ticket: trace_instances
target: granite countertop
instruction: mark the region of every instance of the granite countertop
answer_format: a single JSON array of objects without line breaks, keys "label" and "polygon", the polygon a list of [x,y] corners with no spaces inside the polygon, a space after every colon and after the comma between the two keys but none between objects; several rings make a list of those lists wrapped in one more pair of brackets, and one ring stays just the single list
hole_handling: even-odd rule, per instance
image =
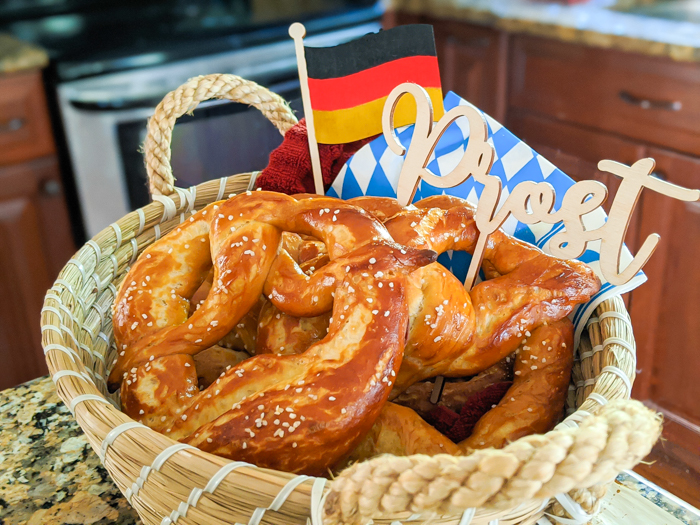
[{"label": "granite countertop", "polygon": [[42,68],[49,64],[49,60],[47,53],[42,49],[34,45],[23,42],[7,34],[0,33],[0,74],[4,74],[17,72],[29,69]]},{"label": "granite countertop", "polygon": [[[50,378],[44,377],[5,391],[0,392],[0,525],[47,525],[72,524],[96,525],[141,523],[137,515],[112,481],[67,408],[56,395],[54,385]],[[646,525],[700,525],[700,512],[630,471],[619,476],[612,490],[608,491],[606,509],[593,520],[593,525],[619,525],[642,522]]]},{"label": "granite countertop", "polygon": [[605,7],[613,1],[593,0],[586,3],[571,5],[529,0],[388,0],[390,9],[415,14],[462,20],[492,27],[515,33],[523,33],[557,39],[568,42],[671,58],[678,61],[700,61],[700,23],[643,16],[639,14],[617,11]]},{"label": "granite countertop", "polygon": [[41,378],[20,386],[0,392],[0,525],[56,525],[65,523],[92,525],[140,523],[136,514],[114,484],[68,409],[58,397],[53,382],[48,378]]}]

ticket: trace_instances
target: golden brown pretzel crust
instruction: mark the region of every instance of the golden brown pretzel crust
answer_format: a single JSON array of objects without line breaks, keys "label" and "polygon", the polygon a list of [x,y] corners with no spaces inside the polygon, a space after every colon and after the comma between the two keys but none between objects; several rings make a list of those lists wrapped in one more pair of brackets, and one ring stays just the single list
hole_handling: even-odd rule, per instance
[{"label": "golden brown pretzel crust", "polygon": [[[410,320],[409,336],[404,354],[404,362],[398,377],[395,390],[391,393],[391,400],[413,383],[443,373],[450,364],[472,345],[476,328],[476,321],[470,298],[462,283],[439,263],[434,263],[416,271],[410,276],[408,289]],[[476,374],[479,370],[462,376]]]},{"label": "golden brown pretzel crust", "polygon": [[278,309],[271,302],[266,302],[261,311],[258,325],[257,342],[255,354],[269,354],[288,355],[299,354],[305,351],[312,345],[324,338],[329,330],[331,312],[324,313],[319,316],[299,318],[288,315]]},{"label": "golden brown pretzel crust", "polygon": [[569,386],[573,361],[573,326],[567,317],[558,322],[537,328],[518,351],[514,367],[514,382],[499,404],[488,412],[478,421],[470,437],[460,443],[460,448],[466,452],[475,449],[491,447],[501,448],[508,443],[526,435],[546,432],[551,429],[561,416]]},{"label": "golden brown pretzel crust", "polygon": [[[210,220],[207,216],[216,204],[212,204],[196,214],[168,235],[169,243],[155,243],[148,247],[135,263],[121,285],[114,304],[113,323],[115,339],[118,343],[119,355],[118,362],[124,362],[133,351],[134,345],[141,340],[159,332],[170,325],[183,323],[188,317],[191,298],[208,275],[212,265],[209,249]],[[123,370],[118,363],[110,380],[120,381]],[[153,299],[167,297],[165,301]]]},{"label": "golden brown pretzel crust", "polygon": [[[567,261],[550,256],[533,246],[513,238],[498,230],[489,237],[484,258],[501,276],[476,285],[469,294],[469,299],[463,303],[447,302],[443,315],[456,319],[454,311],[473,312],[473,319],[465,316],[463,322],[473,323],[472,338],[457,355],[441,348],[449,336],[431,344],[429,336],[416,337],[421,343],[430,345],[437,356],[444,352],[444,359],[423,366],[419,360],[411,367],[410,351],[406,353],[405,364],[397,378],[396,395],[415,382],[440,374],[455,377],[474,375],[503,359],[517,348],[525,333],[547,322],[555,322],[567,316],[576,305],[589,299],[600,288],[599,280],[588,266],[578,261]],[[410,246],[428,248],[440,253],[453,249],[473,252],[478,235],[474,218],[475,208],[464,200],[448,196],[438,196],[425,199],[416,204],[417,210],[407,210],[396,215],[386,223],[387,229],[398,242]],[[445,275],[429,270],[438,263],[415,272],[424,275],[428,285],[436,286],[438,279],[451,280],[449,272]],[[420,318],[432,314],[421,308],[421,313],[412,318],[412,331],[416,322],[421,327]],[[455,278],[451,286],[458,286]],[[456,328],[451,334],[460,333]],[[409,345],[415,338],[411,335]]]},{"label": "golden brown pretzel crust", "polygon": [[401,206],[396,199],[385,197],[362,196],[350,199],[346,201],[365,210],[373,216],[383,223],[395,215],[408,209],[413,209],[413,204],[406,207]]},{"label": "golden brown pretzel crust", "polygon": [[[128,371],[121,384],[124,412],[171,436],[220,455],[288,471],[320,475],[347,453],[370,428],[389,394],[401,361],[409,317],[404,284],[408,273],[435,260],[434,252],[407,248],[394,244],[383,226],[364,211],[341,202],[322,198],[300,201],[281,195],[258,192],[233,198],[211,212],[210,232],[215,271],[213,288],[202,306],[186,321],[134,342],[131,352],[123,356],[115,369]],[[283,229],[320,237],[328,247],[328,254],[343,271],[335,282],[333,309],[335,315],[326,337],[302,354],[289,356],[257,355],[227,370],[206,389],[198,392],[193,356],[223,336],[196,334],[203,340],[172,341],[171,334],[192,322],[194,316],[211,316],[219,320],[205,331],[214,332],[217,328],[226,334],[257,301]],[[185,248],[167,236],[155,245],[179,249]],[[224,300],[226,309],[216,309]],[[192,294],[199,284],[191,284]],[[156,295],[154,301],[168,299]]]},{"label": "golden brown pretzel crust", "polygon": [[398,456],[421,454],[429,455],[444,454],[460,455],[461,451],[459,447],[433,427],[427,423],[410,408],[387,402],[382,410],[373,427],[339,467],[355,462],[362,461],[381,454],[392,454]]}]

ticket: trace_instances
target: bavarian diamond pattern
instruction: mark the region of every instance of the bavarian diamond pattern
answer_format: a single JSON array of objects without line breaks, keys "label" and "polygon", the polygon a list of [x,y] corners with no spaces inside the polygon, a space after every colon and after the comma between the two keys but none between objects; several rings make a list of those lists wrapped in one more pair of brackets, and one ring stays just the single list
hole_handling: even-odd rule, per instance
[{"label": "bavarian diamond pattern", "polygon": [[[523,181],[546,182],[555,188],[556,194],[554,209],[558,211],[565,193],[575,182],[491,117],[482,112],[488,127],[488,142],[493,146],[495,153],[490,175],[500,177],[503,187],[500,204],[504,202],[516,186]],[[359,150],[342,169],[327,194],[345,199],[366,195],[395,197],[404,157],[394,154],[388,147],[385,138],[381,136]],[[602,281],[601,290],[587,303],[576,308],[571,317],[576,327],[576,343],[588,318],[598,304],[609,297],[629,291],[647,280],[642,271],[623,287],[616,287],[606,282],[600,271],[599,259],[600,241],[589,243],[586,251],[579,259],[590,265]],[[429,160],[427,168],[436,175],[441,176],[450,172],[461,159],[469,140],[469,125],[466,119],[460,118],[445,131]],[[511,216],[503,225],[505,231],[548,252],[549,242],[563,228],[562,224],[542,224],[528,225],[521,223]],[[476,205],[483,186],[470,178],[457,187],[441,190],[420,180],[414,202],[432,195],[446,194],[461,197]],[[472,257],[463,252],[448,252],[441,255],[437,260],[463,281]],[[594,229],[603,225],[608,217],[599,209],[583,217],[587,229]],[[458,105],[470,105],[451,91],[444,99],[445,113]],[[414,126],[410,125],[396,130],[400,143],[407,148],[410,144]],[[625,246],[620,259],[623,269],[633,258]]]}]

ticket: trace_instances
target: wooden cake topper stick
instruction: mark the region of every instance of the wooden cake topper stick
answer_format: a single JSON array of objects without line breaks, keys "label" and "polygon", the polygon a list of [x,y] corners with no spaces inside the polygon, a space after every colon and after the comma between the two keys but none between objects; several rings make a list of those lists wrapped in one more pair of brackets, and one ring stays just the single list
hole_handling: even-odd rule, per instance
[{"label": "wooden cake topper stick", "polygon": [[301,94],[306,122],[310,155],[314,180],[315,190],[317,194],[321,195],[325,194],[319,153],[318,144],[316,139],[313,114],[308,83],[308,76],[303,41],[306,31],[304,25],[300,23],[293,23],[289,28],[289,35],[293,38],[297,60]]},{"label": "wooden cake topper stick", "polygon": [[649,259],[657,246],[660,236],[654,233],[648,236],[630,263],[620,272],[620,257],[623,243],[635,207],[642,191],[645,187],[663,195],[682,201],[691,202],[700,201],[700,190],[687,189],[655,177],[652,175],[656,162],[650,158],[640,160],[629,166],[610,160],[601,160],[598,165],[599,170],[611,173],[623,179],[612,203],[604,232],[598,236],[602,239],[600,255],[601,269],[606,280],[613,284],[623,284],[629,281],[639,272]]},{"label": "wooden cake topper stick", "polygon": [[[465,282],[465,289],[470,290],[473,286],[479,271],[489,235],[499,228],[511,215],[523,224],[545,223],[550,224],[563,223],[564,228],[549,240],[549,250],[552,255],[567,259],[581,257],[589,242],[601,240],[600,267],[604,278],[613,285],[624,285],[638,273],[650,258],[659,241],[658,234],[651,234],[626,268],[619,269],[624,239],[634,208],[644,188],[686,202],[700,201],[700,191],[684,188],[651,176],[655,166],[654,159],[642,159],[629,166],[608,160],[601,161],[598,166],[601,171],[606,171],[622,178],[605,225],[588,230],[582,218],[602,206],[608,196],[608,190],[602,183],[591,180],[580,181],[572,185],[564,195],[559,210],[552,212],[556,198],[555,189],[548,182],[523,181],[512,190],[505,201],[501,204],[501,178],[489,174],[494,154],[493,148],[487,143],[487,128],[481,113],[471,106],[457,106],[451,110],[433,127],[431,102],[425,90],[416,84],[405,83],[396,87],[388,97],[383,110],[382,127],[389,149],[397,155],[406,154],[398,182],[397,197],[400,204],[407,205],[413,200],[420,179],[437,188],[455,187],[471,176],[484,187],[480,196],[475,216],[476,226],[480,232]],[[449,125],[461,115],[469,120],[469,140],[464,154],[455,168],[449,173],[439,177],[429,171],[426,167],[438,141]],[[413,95],[417,110],[415,127],[408,153],[400,143],[393,127],[393,115],[400,98],[406,94]]]},{"label": "wooden cake topper stick", "polygon": [[[432,105],[429,95],[421,86],[413,83],[403,83],[396,87],[389,95],[385,104],[382,117],[383,134],[391,151],[398,155],[406,154],[398,182],[397,199],[401,205],[405,206],[412,202],[420,179],[437,188],[447,188],[457,186],[473,175],[478,182],[483,181],[491,167],[494,156],[494,149],[487,141],[487,125],[481,113],[471,106],[461,105],[449,110],[434,126]],[[449,173],[438,176],[427,169],[427,165],[438,142],[449,126],[460,116],[468,119],[470,132],[466,150],[456,167]],[[402,96],[412,94],[416,104],[416,122],[408,153],[399,141],[394,128],[394,112]],[[488,233],[483,232],[477,219],[477,225],[482,233],[473,256],[465,284],[467,291],[472,288],[481,262]],[[495,179],[499,181],[498,188],[492,188],[495,193],[489,193],[497,205],[500,194],[500,179]]]}]

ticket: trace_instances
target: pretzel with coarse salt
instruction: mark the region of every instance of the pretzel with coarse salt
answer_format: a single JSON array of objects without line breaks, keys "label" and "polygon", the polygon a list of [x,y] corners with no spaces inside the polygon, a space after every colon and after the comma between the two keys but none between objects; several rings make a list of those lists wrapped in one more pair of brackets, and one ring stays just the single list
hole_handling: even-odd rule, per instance
[{"label": "pretzel with coarse salt", "polygon": [[[588,300],[600,288],[600,282],[592,269],[580,261],[560,259],[546,254],[537,248],[497,230],[488,239],[484,259],[495,278],[477,284],[468,294],[467,305],[454,302],[443,304],[439,315],[426,321],[417,316],[408,339],[428,348],[428,356],[448,354],[438,347],[446,342],[441,325],[461,316],[473,325],[470,341],[465,341],[461,350],[442,360],[432,360],[427,366],[425,359],[411,360],[412,355],[421,356],[420,352],[407,352],[397,384],[397,392],[420,380],[436,375],[461,377],[475,374],[491,366],[516,350],[527,333],[544,324],[556,322],[570,314],[575,306]],[[428,197],[416,203],[417,210],[407,210],[391,218],[385,225],[397,242],[408,246],[431,249],[440,254],[451,249],[473,252],[479,233],[474,220],[475,208],[463,199],[447,196]],[[420,269],[410,277],[415,281],[421,279],[423,287],[436,285],[439,280],[452,281],[454,287],[462,284],[448,272],[434,272],[435,264]],[[471,311],[472,321],[464,312]]]},{"label": "pretzel with coarse salt", "polygon": [[499,403],[480,418],[469,437],[458,444],[464,452],[491,447],[500,448],[523,436],[547,432],[558,422],[562,415],[571,378],[571,373],[574,357],[573,346],[574,332],[573,325],[567,317],[557,322],[540,326],[526,335],[515,356],[513,383]]},{"label": "pretzel with coarse salt", "polygon": [[[288,471],[319,475],[345,455],[371,427],[389,394],[401,361],[408,319],[405,291],[406,274],[435,260],[434,252],[403,247],[392,242],[382,224],[362,210],[348,204],[321,199],[302,201],[274,193],[256,192],[208,208],[211,250],[214,266],[213,286],[203,305],[186,320],[171,326],[172,318],[160,322],[165,326],[139,340],[130,325],[123,323],[117,343],[127,345],[109,379],[122,386],[122,403],[125,413],[172,437],[220,455]],[[325,242],[332,263],[345,269],[333,292],[333,317],[327,337],[298,356],[257,355],[224,372],[213,384],[201,391],[196,388],[197,376],[192,355],[217,343],[258,299],[283,230],[312,235]],[[160,264],[170,269],[168,255],[181,251],[198,224],[197,235],[206,229],[202,211],[187,225],[151,245],[132,268],[127,280],[152,284],[158,295],[142,286],[152,303],[149,313],[163,303],[188,301],[183,290],[197,290],[196,282],[169,289],[162,282],[174,276],[157,272]],[[117,312],[140,315],[129,308],[135,291],[122,287],[117,299]],[[205,279],[204,262],[198,278]],[[153,275],[146,281],[144,271]]]},{"label": "pretzel with coarse salt", "polygon": [[[282,230],[315,236],[326,244],[331,260],[371,241],[392,241],[383,225],[363,210],[338,200],[322,198],[298,201],[286,195],[272,192],[249,192],[220,203],[213,204],[193,216],[165,239],[148,247],[129,272],[115,302],[115,337],[120,354],[107,382],[111,390],[116,390],[127,371],[137,364],[160,356],[182,353],[194,354],[215,344],[226,335],[256,302],[276,254]],[[206,277],[212,260],[214,268],[213,286],[204,303],[188,319],[184,313],[191,297]],[[206,237],[210,237],[210,247],[206,247]]]},{"label": "pretzel with coarse salt", "polygon": [[[591,269],[580,261],[567,261],[550,256],[533,246],[513,238],[499,230],[489,236],[484,261],[494,279],[478,284],[469,294],[458,279],[438,263],[423,267],[409,275],[408,297],[411,322],[402,367],[391,395],[392,400],[413,383],[438,375],[458,377],[473,375],[502,360],[519,346],[524,334],[547,322],[555,322],[568,315],[576,305],[586,301],[599,289],[600,283]],[[402,245],[430,249],[440,254],[451,249],[473,252],[479,233],[474,220],[475,208],[463,199],[447,196],[428,197],[396,214],[379,211],[391,208],[379,197],[353,199],[354,204],[365,207],[370,214],[392,216],[384,223],[392,237]],[[343,270],[332,264],[318,269],[310,278],[294,267],[293,261],[283,253],[273,263],[273,270],[265,285],[265,292],[273,303],[284,312],[297,317],[315,317],[326,311],[332,300],[330,290]],[[289,307],[287,297],[302,298]]]}]

